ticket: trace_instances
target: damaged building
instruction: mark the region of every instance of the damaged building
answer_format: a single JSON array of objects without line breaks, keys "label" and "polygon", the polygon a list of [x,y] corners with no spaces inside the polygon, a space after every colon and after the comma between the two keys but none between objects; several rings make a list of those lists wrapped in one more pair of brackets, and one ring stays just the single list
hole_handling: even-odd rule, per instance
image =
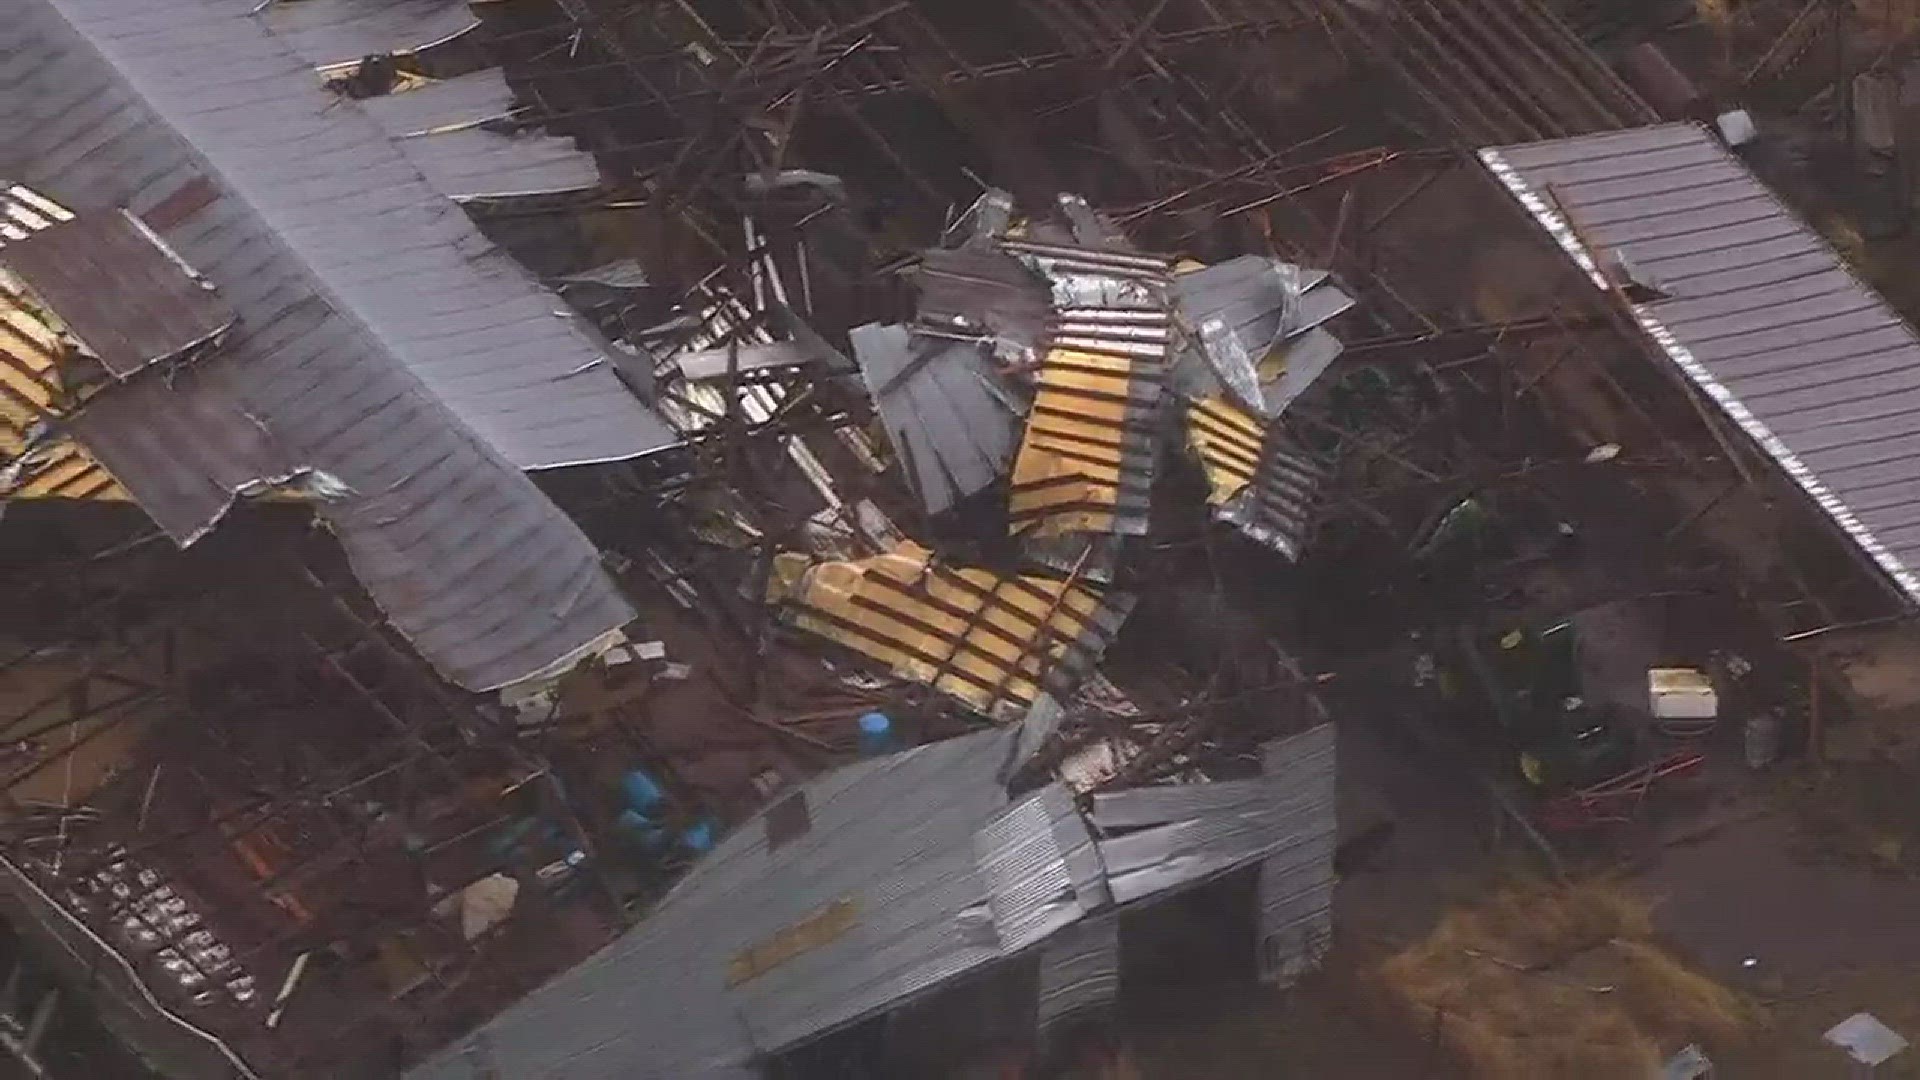
[{"label": "damaged building", "polygon": [[[1330,726],[1266,745],[1258,777],[1098,793],[1085,813],[1062,781],[1011,795],[1005,781],[1017,762],[1017,732],[993,731],[964,736],[828,774],[783,795],[714,849],[630,935],[525,1000],[411,1076],[541,1075],[703,1077],[767,1075],[783,1057],[848,1074],[906,1075],[936,1036],[941,1052],[964,1058],[1005,1043],[1037,1049],[1049,1031],[1093,1023],[1126,991],[1121,940],[1168,895],[1246,870],[1254,879],[1253,905],[1240,929],[1266,978],[1281,979],[1310,967],[1326,946],[1332,881],[1334,748]],[[905,1045],[888,1046],[895,1025],[911,1034]]]},{"label": "damaged building", "polygon": [[[12,0],[0,27],[0,710],[0,886],[6,950],[46,1009],[0,1001],[0,1044],[43,1076],[75,1074],[82,1012],[160,1076],[902,1076],[997,1062],[1024,1076],[1127,1043],[1123,1006],[1193,947],[1222,985],[1293,986],[1333,947],[1335,853],[1371,824],[1336,813],[1335,729],[1401,708],[1355,685],[1404,687],[1348,659],[1483,630],[1471,621],[1697,587],[1757,608],[1778,638],[1908,614],[1916,596],[1905,470],[1913,332],[1753,171],[1726,126],[1669,121],[1536,0],[1045,2],[984,8],[815,0],[733,5],[582,0]],[[1539,824],[1505,776],[1473,790],[1519,833]],[[1734,507],[1765,508],[1764,544],[1725,522]]]}]

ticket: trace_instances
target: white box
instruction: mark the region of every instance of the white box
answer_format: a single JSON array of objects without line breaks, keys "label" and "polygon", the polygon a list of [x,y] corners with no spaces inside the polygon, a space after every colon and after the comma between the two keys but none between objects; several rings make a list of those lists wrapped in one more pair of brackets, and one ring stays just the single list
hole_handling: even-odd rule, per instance
[{"label": "white box", "polygon": [[1654,717],[1662,719],[1712,719],[1718,716],[1718,698],[1710,678],[1704,671],[1690,668],[1652,668],[1648,673],[1651,712]]}]

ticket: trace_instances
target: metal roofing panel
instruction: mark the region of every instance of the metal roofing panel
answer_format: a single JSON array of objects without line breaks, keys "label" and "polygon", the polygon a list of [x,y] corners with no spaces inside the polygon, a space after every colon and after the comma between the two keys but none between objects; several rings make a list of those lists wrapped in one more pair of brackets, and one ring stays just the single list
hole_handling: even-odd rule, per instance
[{"label": "metal roofing panel", "polygon": [[[589,960],[507,1010],[468,1039],[409,1074],[417,1080],[466,1079],[476,1063],[514,1077],[706,1078],[745,1068],[759,1057],[860,1018],[1009,954],[985,911],[991,892],[977,853],[980,831],[1011,812],[999,775],[1011,750],[1012,733],[990,730],[837,771],[796,790],[808,800],[811,828],[796,840],[770,848],[761,817],[752,818],[728,836],[677,885],[645,922]],[[856,917],[846,932],[729,987],[728,968],[735,955],[842,899],[850,901]],[[1042,809],[1025,828],[1005,829],[1009,843],[1048,833],[1052,815]]]},{"label": "metal roofing panel", "polygon": [[934,560],[928,551],[908,541],[886,554],[865,559],[808,566],[781,561],[769,590],[787,603],[794,624],[883,663],[898,675],[924,683],[993,718],[1008,721],[1020,719],[1043,691],[1064,691],[1086,675],[1117,633],[1132,605],[1131,596],[1096,591],[1079,582],[1038,575],[1002,575],[987,570],[951,567]]},{"label": "metal roofing panel", "polygon": [[[1198,785],[1190,792],[1149,795],[1105,804],[1116,820],[1135,822],[1175,814],[1161,823],[1098,842],[1115,901],[1124,904],[1192,885],[1257,859],[1279,859],[1284,869],[1275,896],[1295,896],[1331,884],[1335,828],[1335,772],[1334,729],[1323,725],[1269,747],[1263,754],[1263,776],[1257,780],[1234,782],[1229,790],[1215,794],[1207,791],[1221,784]],[[1288,914],[1288,923],[1303,910],[1277,902],[1273,910]]]},{"label": "metal roofing panel", "polygon": [[1019,421],[989,357],[975,343],[912,335],[905,326],[871,324],[852,329],[849,337],[865,383],[914,490],[930,514],[942,513],[960,499],[988,488],[1003,472],[1015,449]]},{"label": "metal roofing panel", "polygon": [[[618,382],[603,344],[551,294],[505,260],[491,260],[476,272],[468,263],[491,246],[356,102],[339,100],[318,87],[311,66],[249,16],[250,0],[172,0],[160,14],[138,0],[39,0],[54,7],[105,53],[120,79],[214,167],[220,181],[273,228],[337,298],[469,425],[513,463],[530,469],[634,457],[674,443],[675,435]],[[511,328],[481,341],[458,341],[419,331],[407,316],[427,303],[444,303],[479,317],[513,316]],[[237,64],[263,72],[256,82],[240,85],[209,85],[203,74]],[[463,152],[430,152],[451,170],[473,167],[474,160]],[[65,88],[50,88],[46,94],[57,101]],[[35,156],[47,168],[47,147]]]},{"label": "metal roofing panel", "polygon": [[443,80],[437,80],[408,91],[356,99],[357,103],[390,137],[401,138],[439,129],[510,117],[514,111],[514,96],[501,71],[496,68],[474,72]]},{"label": "metal roofing panel", "polygon": [[1257,885],[1260,942],[1257,959],[1263,982],[1287,984],[1314,967],[1331,947],[1333,890],[1336,883],[1334,856],[1338,841],[1337,804],[1337,728],[1331,724],[1323,724],[1304,733],[1267,743],[1261,750],[1263,777],[1276,785],[1312,790],[1327,805],[1325,816],[1312,819],[1319,830],[1308,843],[1284,846],[1262,862]]},{"label": "metal roofing panel", "polygon": [[[171,387],[142,387],[157,398],[98,434],[105,457],[121,444],[140,447],[137,471],[119,478],[175,536],[197,532],[218,517],[213,493],[243,474],[315,467],[348,485],[353,496],[319,505],[369,592],[428,661],[463,687],[490,689],[563,666],[632,615],[586,538],[515,466],[624,452],[646,444],[659,423],[616,387],[610,394],[590,366],[576,375],[558,365],[600,362],[544,292],[519,286],[494,260],[470,261],[488,248],[457,209],[427,189],[362,116],[354,153],[308,161],[303,138],[336,146],[346,113],[330,114],[308,71],[246,18],[247,3],[173,0],[159,16],[119,0],[29,0],[11,5],[0,31],[0,168],[80,211],[151,211],[197,178],[211,193],[207,201],[159,232],[241,315],[223,348]],[[434,310],[457,302],[490,319],[502,310],[521,311],[520,334],[500,334],[505,349],[404,339],[393,330],[412,304]],[[193,86],[194,73],[263,53],[299,82],[288,106],[211,95]],[[203,35],[168,35],[167,49],[200,58],[198,67],[142,51],[148,28],[171,19]],[[278,450],[269,464],[253,461],[255,424]],[[119,70],[73,28],[63,12],[104,42]],[[208,409],[219,424],[190,433],[180,425]],[[360,198],[404,212],[361,217]],[[430,291],[404,287],[408,270],[436,283]],[[397,196],[390,185],[410,176],[411,192]]]},{"label": "metal roofing panel", "polygon": [[989,248],[928,249],[910,276],[918,292],[917,317],[922,324],[949,333],[960,332],[983,333],[1006,344],[1013,352],[1023,353],[1034,348],[1043,335],[1052,313],[1051,292],[1047,281],[1013,256]]},{"label": "metal roofing panel", "polygon": [[1632,305],[1644,332],[1695,385],[1784,469],[1910,600],[1920,600],[1920,576],[1909,563],[1909,544],[1920,539],[1920,500],[1894,497],[1912,490],[1889,482],[1920,473],[1920,340],[1886,303],[1852,274],[1841,258],[1704,129],[1691,123],[1669,125],[1480,151],[1487,168],[1590,277],[1615,260],[1648,273],[1663,297]]},{"label": "metal roofing panel", "polygon": [[1120,984],[1119,919],[1112,917],[1084,919],[1051,937],[1041,951],[1038,979],[1037,1024],[1042,1031],[1079,1012],[1108,1006],[1118,999]]},{"label": "metal roofing panel", "polygon": [[1297,558],[1311,531],[1312,515],[1326,477],[1326,469],[1293,443],[1278,423],[1257,416],[1220,396],[1192,403],[1187,409],[1186,436],[1210,484],[1207,499],[1217,519],[1230,523],[1248,537],[1291,558]]},{"label": "metal roofing panel", "polygon": [[260,17],[271,32],[282,38],[313,67],[360,60],[369,55],[415,50],[445,41],[480,25],[466,0],[280,0],[265,7]]},{"label": "metal roofing panel", "polygon": [[168,536],[180,545],[193,541],[226,511],[242,490],[258,489],[264,479],[286,478],[295,470],[263,427],[233,401],[229,390],[191,369],[170,381],[147,377],[101,392],[64,426],[106,471],[120,481]]},{"label": "metal roofing panel", "polygon": [[129,214],[109,212],[83,215],[54,225],[6,245],[0,263],[15,273],[114,377],[124,379],[151,364],[172,358],[213,338],[235,321],[231,307]]}]

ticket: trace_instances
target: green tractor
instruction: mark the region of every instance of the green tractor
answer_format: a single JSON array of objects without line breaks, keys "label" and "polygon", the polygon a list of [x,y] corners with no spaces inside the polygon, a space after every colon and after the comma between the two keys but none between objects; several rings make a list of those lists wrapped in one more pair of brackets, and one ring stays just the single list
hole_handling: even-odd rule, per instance
[{"label": "green tractor", "polygon": [[1634,764],[1634,747],[1629,729],[1616,722],[1611,709],[1588,703],[1583,697],[1573,623],[1562,622],[1544,628],[1462,629],[1455,633],[1456,663],[1450,664],[1442,683],[1457,710],[1480,712],[1479,701],[1491,703],[1497,741],[1516,756],[1517,772],[1537,791],[1546,795],[1580,788],[1618,776]]}]

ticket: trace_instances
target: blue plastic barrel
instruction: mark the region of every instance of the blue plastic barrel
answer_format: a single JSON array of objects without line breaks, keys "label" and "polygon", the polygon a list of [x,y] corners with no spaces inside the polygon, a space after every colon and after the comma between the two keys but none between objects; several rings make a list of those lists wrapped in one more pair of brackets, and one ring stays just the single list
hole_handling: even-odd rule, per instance
[{"label": "blue plastic barrel", "polygon": [[886,715],[877,711],[864,714],[858,720],[858,746],[862,756],[875,756],[889,752],[894,748],[894,737],[891,719]]},{"label": "blue plastic barrel", "polygon": [[684,848],[698,855],[711,850],[715,841],[715,829],[710,819],[702,819],[681,834],[680,843]]},{"label": "blue plastic barrel", "polygon": [[630,808],[644,815],[664,800],[664,793],[658,783],[644,770],[632,770],[625,775],[622,782],[622,788],[626,803]]}]

